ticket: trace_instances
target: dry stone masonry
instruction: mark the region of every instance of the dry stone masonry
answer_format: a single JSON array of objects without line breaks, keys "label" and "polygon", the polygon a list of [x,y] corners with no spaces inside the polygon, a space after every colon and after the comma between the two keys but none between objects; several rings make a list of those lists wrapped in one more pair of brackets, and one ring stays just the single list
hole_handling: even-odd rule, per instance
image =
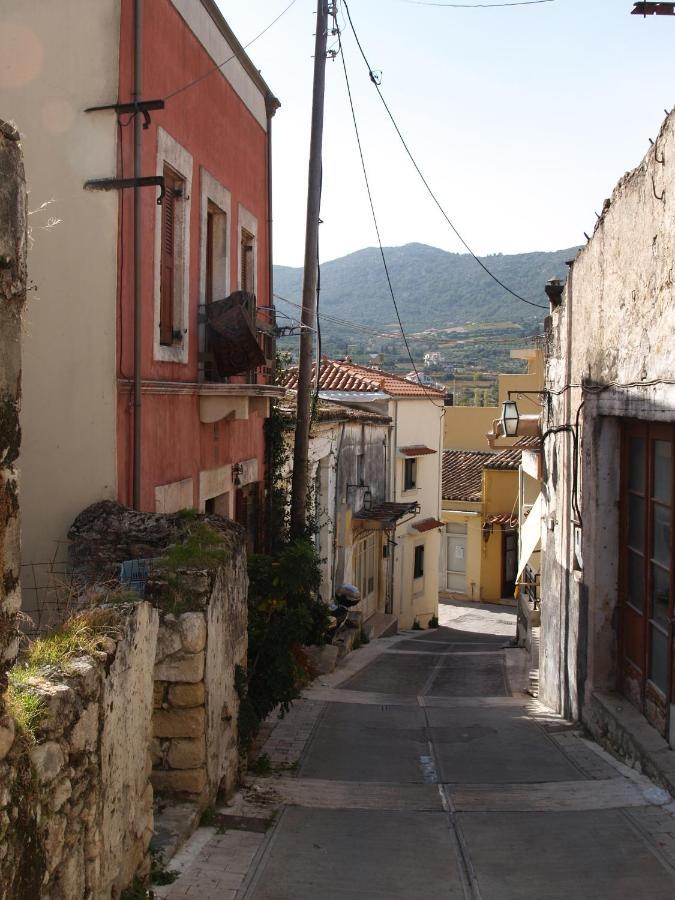
[{"label": "dry stone masonry", "polygon": [[[137,876],[144,877],[150,870],[150,842],[156,828],[153,811],[154,792],[162,794],[162,805],[189,801],[197,812],[213,804],[219,792],[229,793],[238,780],[238,699],[235,687],[235,666],[246,662],[248,584],[243,536],[239,526],[217,517],[159,516],[135,512],[108,501],[87,508],[71,528],[73,566],[87,600],[97,599],[87,614],[107,624],[94,651],[30,673],[25,688],[40,708],[38,724],[30,735],[5,718],[0,734],[0,900],[116,900]],[[144,600],[118,582],[121,561],[151,559]],[[188,550],[195,534],[208,535],[207,552]]]}]

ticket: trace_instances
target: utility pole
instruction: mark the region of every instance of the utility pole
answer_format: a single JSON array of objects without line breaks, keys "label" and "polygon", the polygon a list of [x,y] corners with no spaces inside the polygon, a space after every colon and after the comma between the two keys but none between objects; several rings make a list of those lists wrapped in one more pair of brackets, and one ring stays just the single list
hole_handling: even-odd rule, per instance
[{"label": "utility pole", "polygon": [[308,455],[311,408],[312,364],[316,317],[315,313],[318,261],[318,235],[320,211],[322,167],[322,149],[326,58],[329,4],[328,0],[318,0],[317,11],[312,114],[310,148],[302,307],[297,396],[297,411],[292,480],[291,511],[291,537],[301,536],[306,526],[306,512],[308,489]]}]

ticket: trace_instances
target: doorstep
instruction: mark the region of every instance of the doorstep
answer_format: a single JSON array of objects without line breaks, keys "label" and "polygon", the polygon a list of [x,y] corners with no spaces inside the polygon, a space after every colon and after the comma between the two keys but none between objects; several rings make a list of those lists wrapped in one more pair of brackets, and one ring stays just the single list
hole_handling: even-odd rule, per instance
[{"label": "doorstep", "polygon": [[398,630],[398,619],[396,615],[375,611],[363,624],[363,629],[370,640],[378,639],[382,637],[387,637],[395,635]]},{"label": "doorstep", "polygon": [[602,745],[675,795],[675,750],[627,699],[617,693],[596,691],[592,694],[590,706],[583,714],[583,720],[593,735]]}]

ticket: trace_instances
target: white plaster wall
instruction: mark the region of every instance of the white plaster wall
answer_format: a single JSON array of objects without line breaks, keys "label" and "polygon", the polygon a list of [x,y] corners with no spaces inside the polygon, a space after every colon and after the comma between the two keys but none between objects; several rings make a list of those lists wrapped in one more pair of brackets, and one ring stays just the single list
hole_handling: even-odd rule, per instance
[{"label": "white plaster wall", "polygon": [[[654,146],[638,166],[619,181],[591,239],[576,258],[561,306],[553,313],[545,386],[552,391],[552,416],[545,420],[546,427],[575,423],[580,404],[580,501],[583,523],[581,539],[583,568],[574,565],[574,525],[571,498],[573,447],[568,433],[546,439],[544,495],[542,637],[540,683],[543,702],[577,715],[595,687],[614,687],[616,674],[617,506],[619,418],[628,417],[657,421],[675,420],[675,293],[675,113],[665,121]],[[584,379],[604,387],[597,395],[580,389]]]},{"label": "white plaster wall", "polygon": [[[435,530],[419,534],[412,529],[416,521],[431,518],[441,519],[441,490],[440,469],[443,444],[444,408],[436,405],[427,399],[391,401],[389,414],[397,417],[393,435],[394,444],[392,456],[393,480],[395,487],[394,499],[399,502],[419,502],[420,514],[413,521],[397,527],[395,539],[399,544],[394,554],[394,612],[398,614],[400,628],[410,628],[416,618],[424,628],[438,609],[440,532]],[[398,452],[399,447],[420,444],[436,450],[436,454],[419,457],[417,463],[417,487],[411,491],[403,491],[404,459]],[[412,581],[414,546],[423,542],[425,546],[424,577],[423,583]]]},{"label": "white plaster wall", "polygon": [[[76,514],[95,500],[116,496],[116,409],[115,382],[118,193],[83,191],[87,179],[113,176],[115,172],[116,125],[113,113],[84,114],[85,107],[116,102],[118,85],[119,0],[71,0],[67,3],[47,3],[42,0],[5,0],[0,7],[0,28],[13,51],[0,68],[0,89],[3,117],[13,119],[22,135],[31,214],[28,266],[31,286],[24,316],[23,345],[22,535],[24,564],[50,560]],[[35,608],[33,591],[24,589],[24,607],[30,613]],[[28,572],[23,587],[31,588],[33,574]]]}]

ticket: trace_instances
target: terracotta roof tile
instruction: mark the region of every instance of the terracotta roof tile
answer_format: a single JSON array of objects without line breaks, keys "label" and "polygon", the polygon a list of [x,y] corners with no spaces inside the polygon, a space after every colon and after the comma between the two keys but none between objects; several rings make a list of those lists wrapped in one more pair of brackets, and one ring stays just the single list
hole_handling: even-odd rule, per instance
[{"label": "terracotta roof tile", "polygon": [[441,527],[444,527],[445,523],[435,518],[427,518],[416,523],[412,526],[417,532],[422,533]]},{"label": "terracotta roof tile", "polygon": [[444,500],[458,500],[474,502],[480,501],[482,492],[482,472],[487,462],[494,458],[497,454],[490,451],[447,450],[443,452],[442,469],[442,495]]},{"label": "terracotta roof tile", "polygon": [[[319,390],[329,391],[386,392],[392,396],[406,398],[424,397],[430,395],[441,398],[445,396],[447,392],[408,381],[404,378],[369,367],[347,362],[330,360],[324,356],[321,361],[319,377]],[[289,369],[283,381],[283,386],[293,390],[297,389],[298,369]],[[315,376],[315,365],[312,369],[312,380]]]},{"label": "terracotta roof tile", "polygon": [[399,452],[406,457],[415,457],[434,454],[438,451],[423,445],[411,445],[399,448]]},{"label": "terracotta roof tile", "polygon": [[493,455],[491,459],[487,461],[484,467],[490,469],[511,470],[519,468],[521,462],[522,452],[521,447],[514,446],[500,451]]}]

